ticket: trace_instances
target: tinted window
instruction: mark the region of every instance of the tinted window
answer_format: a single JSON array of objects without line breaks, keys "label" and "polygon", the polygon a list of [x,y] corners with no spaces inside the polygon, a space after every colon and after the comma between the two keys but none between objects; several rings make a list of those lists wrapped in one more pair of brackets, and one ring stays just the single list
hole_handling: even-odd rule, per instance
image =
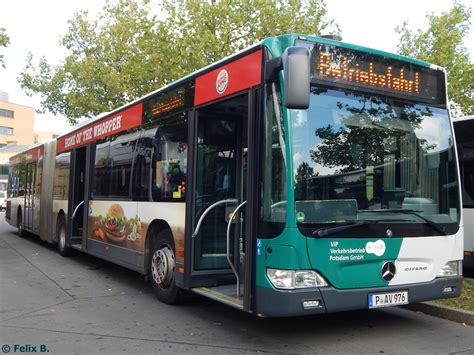
[{"label": "tinted window", "polygon": [[11,174],[9,178],[9,196],[14,197],[24,196],[26,183],[25,179],[26,179],[26,163],[21,163],[11,168]]},{"label": "tinted window", "polygon": [[135,131],[126,134],[109,137],[99,142],[96,146],[93,192],[93,197],[128,197],[130,194],[130,183],[132,164],[139,135],[139,131]]},{"label": "tinted window", "polygon": [[134,166],[132,194],[134,200],[143,201],[149,201],[151,198],[151,173],[152,151],[153,153],[152,145],[156,129],[150,130],[144,132],[137,145]]},{"label": "tinted window", "polygon": [[69,180],[70,158],[70,153],[69,152],[58,155],[56,158],[56,163],[54,175],[53,192],[53,199],[67,199],[69,191]]},{"label": "tinted window", "polygon": [[263,237],[274,237],[280,234],[283,228],[286,218],[286,188],[285,139],[283,116],[281,109],[280,92],[278,85],[273,84],[267,86],[267,90],[265,106],[265,118],[263,124],[262,135],[263,149],[262,154],[261,175],[262,179],[261,183],[262,195],[260,214],[259,234]]},{"label": "tinted window", "polygon": [[[151,196],[154,201],[184,201],[185,195],[185,184],[187,169],[187,113],[183,113],[166,118],[160,119],[154,127],[145,131],[144,134],[143,146],[141,147],[142,155],[142,164],[137,164],[137,168],[147,170],[147,161],[151,152],[151,185]],[[143,196],[147,194],[146,189],[146,181],[141,180],[143,188],[140,188],[140,194]]]},{"label": "tinted window", "polygon": [[107,138],[98,142],[96,146],[94,170],[94,176],[93,191],[92,196],[93,198],[101,196],[109,196],[110,192],[109,177],[110,164],[109,160],[110,142],[109,138]]}]

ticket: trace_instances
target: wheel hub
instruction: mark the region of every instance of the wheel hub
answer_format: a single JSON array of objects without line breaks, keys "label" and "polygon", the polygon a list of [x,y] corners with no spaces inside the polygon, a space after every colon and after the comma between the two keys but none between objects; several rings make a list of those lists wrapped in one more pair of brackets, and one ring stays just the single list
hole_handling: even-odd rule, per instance
[{"label": "wheel hub", "polygon": [[175,261],[173,252],[169,246],[166,245],[155,251],[152,258],[151,267],[152,276],[154,280],[160,287],[164,288],[168,287],[173,279],[175,265]]}]

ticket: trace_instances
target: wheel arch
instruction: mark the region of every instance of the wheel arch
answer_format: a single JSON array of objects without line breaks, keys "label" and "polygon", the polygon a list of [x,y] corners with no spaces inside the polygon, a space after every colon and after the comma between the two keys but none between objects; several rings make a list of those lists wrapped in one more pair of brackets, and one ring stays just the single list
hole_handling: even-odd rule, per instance
[{"label": "wheel arch", "polygon": [[144,257],[144,266],[145,274],[148,274],[149,270],[150,252],[153,240],[157,237],[158,233],[165,230],[169,230],[172,237],[170,242],[172,243],[172,247],[175,253],[176,253],[175,241],[172,229],[169,224],[165,221],[160,219],[154,219],[150,224],[147,230],[145,242]]}]

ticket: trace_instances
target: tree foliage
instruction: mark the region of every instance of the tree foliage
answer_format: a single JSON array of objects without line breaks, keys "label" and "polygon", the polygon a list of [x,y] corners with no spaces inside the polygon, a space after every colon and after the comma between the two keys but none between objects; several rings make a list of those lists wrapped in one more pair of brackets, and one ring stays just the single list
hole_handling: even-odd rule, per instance
[{"label": "tree foliage", "polygon": [[[9,37],[6,33],[6,29],[4,28],[0,28],[0,47],[8,47],[6,46],[10,43],[10,39]],[[1,65],[4,69],[5,68],[4,59],[4,55],[0,54],[0,67]]]},{"label": "tree foliage", "polygon": [[410,30],[406,20],[401,27],[397,27],[396,30],[400,37],[398,48],[400,54],[420,59],[446,68],[448,75],[448,96],[454,103],[460,107],[464,114],[474,114],[474,65],[471,61],[467,49],[463,46],[464,40],[468,35],[471,24],[471,9],[454,0],[453,9],[438,16],[431,14],[426,15],[430,26],[425,30],[419,29],[415,31]]},{"label": "tree foliage", "polygon": [[69,29],[60,42],[66,51],[65,57],[58,65],[53,65],[44,57],[37,61],[29,54],[24,71],[18,79],[27,94],[42,94],[42,111],[65,115],[72,124],[80,117],[88,117],[110,110],[139,97],[187,74],[246,47],[265,37],[291,32],[318,34],[322,31],[338,32],[338,26],[328,19],[324,0],[231,0],[209,1],[186,0],[180,1],[162,0],[160,4],[160,15],[154,14],[148,0],[118,0],[118,2],[107,2],[97,19],[89,19],[87,12],[77,12],[69,22]]}]

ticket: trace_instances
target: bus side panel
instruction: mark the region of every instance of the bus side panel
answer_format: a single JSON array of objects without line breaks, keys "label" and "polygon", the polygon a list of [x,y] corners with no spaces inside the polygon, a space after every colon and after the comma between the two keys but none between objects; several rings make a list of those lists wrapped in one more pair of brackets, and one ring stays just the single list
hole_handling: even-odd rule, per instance
[{"label": "bus side panel", "polygon": [[40,238],[53,244],[55,237],[55,228],[52,227],[57,225],[53,222],[57,221],[53,217],[53,212],[52,208],[53,204],[53,186],[55,166],[55,162],[56,140],[44,143],[44,154],[41,169],[42,167],[41,175],[42,177],[41,186],[40,207],[38,224],[39,221],[39,230]]},{"label": "bus side panel", "polygon": [[18,222],[17,218],[17,214],[20,207],[22,208],[24,203],[24,196],[20,196],[22,197],[18,197],[10,198],[10,219],[7,219],[7,221],[11,226],[16,227]]},{"label": "bus side panel", "polygon": [[186,206],[184,202],[145,202],[138,204],[138,215],[145,223],[145,227],[143,233],[146,237],[147,228],[153,220],[163,220],[169,225],[174,239],[176,258],[176,263],[184,263],[184,244]]},{"label": "bus side panel", "polygon": [[464,237],[464,258],[463,265],[465,268],[474,269],[474,208],[463,208]]},{"label": "bus side panel", "polygon": [[[185,215],[185,202],[143,202],[121,201],[108,201],[90,200],[90,212],[88,220],[88,251],[97,256],[101,255],[106,258],[125,266],[145,273],[148,265],[145,265],[148,228],[155,221],[160,220],[166,222],[169,226],[173,235],[176,252],[176,261],[180,263],[184,262],[184,237]],[[120,218],[124,219],[112,231],[108,225],[114,218]]]}]

